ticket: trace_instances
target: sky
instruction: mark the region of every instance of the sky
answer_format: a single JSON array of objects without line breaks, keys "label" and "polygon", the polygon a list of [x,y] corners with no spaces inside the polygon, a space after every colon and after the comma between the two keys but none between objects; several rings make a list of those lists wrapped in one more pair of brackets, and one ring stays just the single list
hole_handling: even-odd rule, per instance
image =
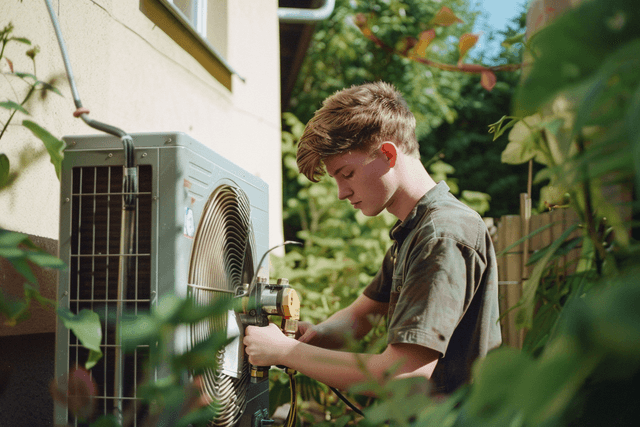
[{"label": "sky", "polygon": [[[510,20],[516,16],[522,9],[522,5],[528,2],[528,0],[476,0],[480,10],[486,12],[485,16],[482,16],[477,19],[473,33],[483,32],[485,28],[485,24],[497,31],[505,29]],[[483,33],[480,38],[474,49],[481,50],[487,43],[487,34]],[[488,45],[488,47],[497,52],[500,47],[498,41]]]}]

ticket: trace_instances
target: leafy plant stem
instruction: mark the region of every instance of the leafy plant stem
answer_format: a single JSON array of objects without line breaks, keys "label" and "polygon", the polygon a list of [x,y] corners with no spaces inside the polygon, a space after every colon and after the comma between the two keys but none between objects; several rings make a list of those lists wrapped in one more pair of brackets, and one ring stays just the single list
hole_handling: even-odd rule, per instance
[{"label": "leafy plant stem", "polygon": [[[0,139],[2,139],[2,137],[6,131],[14,116],[17,112],[19,110],[13,110],[10,115],[7,121],[4,125],[1,132],[0,133]],[[27,102],[32,95],[35,90],[35,85],[32,85],[29,90],[29,91],[22,102],[19,104],[22,106]]]}]

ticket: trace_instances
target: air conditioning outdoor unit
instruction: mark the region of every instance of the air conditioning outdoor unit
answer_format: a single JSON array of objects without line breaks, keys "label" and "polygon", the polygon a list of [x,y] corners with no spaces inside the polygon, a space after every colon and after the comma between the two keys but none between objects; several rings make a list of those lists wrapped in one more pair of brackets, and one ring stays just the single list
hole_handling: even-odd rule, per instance
[{"label": "air conditioning outdoor unit", "polygon": [[[64,138],[67,144],[61,175],[60,240],[60,257],[70,267],[60,274],[58,298],[60,305],[76,313],[85,308],[98,312],[107,319],[115,313],[120,299],[127,311],[148,311],[163,295],[192,296],[204,304],[217,298],[232,298],[234,290],[253,279],[258,257],[268,250],[268,189],[266,183],[225,159],[197,141],[182,133],[132,133],[138,186],[131,235],[130,252],[126,254],[130,273],[124,296],[118,294],[123,208],[123,175],[124,151],[120,139],[109,135],[74,136]],[[217,370],[203,375],[206,392],[218,401],[222,409],[212,424],[223,426],[253,426],[268,418],[268,381],[254,383],[248,380],[248,363],[239,345],[235,355],[228,351],[219,356],[224,359]],[[113,323],[103,322],[102,358],[90,372],[98,387],[98,410],[100,414],[112,414],[118,405],[139,405],[136,394],[148,349],[140,347],[132,354],[122,355]],[[88,353],[60,321],[57,326],[55,371],[57,378],[64,377],[70,369],[86,360]],[[207,333],[201,325],[177,335],[174,344],[176,351],[183,351]],[[68,412],[67,408],[56,404],[54,417],[56,425],[84,425]]]}]

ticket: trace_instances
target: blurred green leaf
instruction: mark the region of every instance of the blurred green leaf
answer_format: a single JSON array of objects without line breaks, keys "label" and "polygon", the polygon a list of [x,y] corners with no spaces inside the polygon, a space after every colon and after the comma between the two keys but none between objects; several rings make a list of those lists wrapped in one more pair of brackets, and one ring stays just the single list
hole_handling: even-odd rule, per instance
[{"label": "blurred green leaf", "polygon": [[[531,48],[536,53],[536,58],[526,78],[517,91],[515,102],[515,115],[530,115],[546,102],[552,99],[559,91],[568,89],[593,75],[599,69],[611,52],[616,50],[626,42],[640,37],[640,28],[635,23],[640,22],[640,11],[633,2],[627,0],[586,1],[563,14],[533,36],[530,42]],[[616,17],[620,17],[615,21],[611,21]]]},{"label": "blurred green leaf", "polygon": [[61,96],[62,96],[62,94],[56,87],[49,83],[43,81],[39,81],[35,83],[37,86],[41,86],[42,89],[53,92]]},{"label": "blurred green leaf", "polygon": [[25,44],[30,45],[31,45],[31,41],[29,39],[21,37],[11,37],[7,40],[12,41],[14,41]]},{"label": "blurred green leaf", "polygon": [[[560,257],[565,255],[573,249],[582,242],[583,238],[584,237],[580,236],[568,240],[562,243],[555,251],[552,255],[554,257]],[[552,245],[552,243],[546,247],[538,250],[533,253],[528,259],[527,266],[535,264],[539,261],[546,256]]]},{"label": "blurred green leaf", "polygon": [[90,427],[121,427],[120,423],[119,423],[114,415],[104,415],[100,417],[95,421],[90,424]]},{"label": "blurred green leaf", "polygon": [[57,311],[59,317],[65,326],[72,331],[85,348],[91,351],[85,366],[86,369],[91,369],[102,356],[102,352],[100,348],[100,344],[102,339],[102,329],[98,314],[86,309],[82,309],[76,315],[64,307],[59,307]]},{"label": "blurred green leaf", "polygon": [[6,317],[6,321],[4,323],[8,326],[14,326],[20,316],[25,310],[28,306],[26,302],[8,294],[5,294],[0,287],[0,313]]},{"label": "blurred green leaf", "polygon": [[29,115],[30,113],[21,105],[13,101],[10,100],[6,101],[0,102],[0,107],[10,110],[16,110],[24,114]]},{"label": "blurred green leaf", "polygon": [[175,357],[174,362],[178,367],[198,371],[205,368],[214,369],[218,366],[218,351],[222,349],[231,340],[227,340],[226,331],[220,331],[216,332],[212,331],[210,335],[204,340],[198,343],[183,354]]},{"label": "blurred green leaf", "polygon": [[155,318],[147,314],[140,313],[134,316],[128,315],[123,317],[120,326],[122,345],[126,352],[131,351],[140,345],[151,345],[160,339],[160,324]]},{"label": "blurred green leaf", "polygon": [[14,74],[18,77],[22,78],[26,78],[27,77],[33,79],[34,83],[38,80],[36,76],[30,73],[20,72],[15,72]]}]

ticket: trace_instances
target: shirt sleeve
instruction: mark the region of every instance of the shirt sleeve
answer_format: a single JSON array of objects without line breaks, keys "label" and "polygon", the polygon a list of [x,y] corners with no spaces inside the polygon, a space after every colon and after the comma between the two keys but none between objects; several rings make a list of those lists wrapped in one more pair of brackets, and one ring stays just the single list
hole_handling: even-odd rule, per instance
[{"label": "shirt sleeve", "polygon": [[363,291],[364,295],[378,302],[389,302],[391,285],[393,272],[393,255],[395,251],[395,243],[387,250],[381,267],[372,281]]},{"label": "shirt sleeve", "polygon": [[[475,277],[480,271],[481,267],[475,250],[450,238],[443,237],[419,241],[408,255],[407,261],[403,269],[400,264],[393,278],[393,287],[390,298],[397,301],[389,323],[388,343],[414,343],[439,351],[444,357],[448,345],[454,331],[461,319],[473,296],[473,285]],[[396,284],[402,284],[400,289]]]}]

